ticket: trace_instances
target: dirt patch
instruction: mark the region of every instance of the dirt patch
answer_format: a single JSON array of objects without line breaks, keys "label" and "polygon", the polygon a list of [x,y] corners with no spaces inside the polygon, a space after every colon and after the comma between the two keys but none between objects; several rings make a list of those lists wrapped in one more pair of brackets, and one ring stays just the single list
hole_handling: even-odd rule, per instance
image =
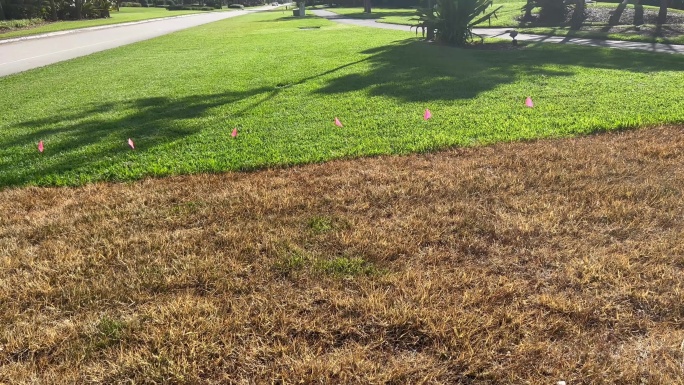
[{"label": "dirt patch", "polygon": [[684,334],[684,170],[684,126],[637,130],[572,139],[509,144],[420,155],[368,158],[277,170],[153,179],[129,184],[99,184],[76,188],[27,188],[0,191],[0,382],[89,383],[487,383],[633,383],[681,384]]}]

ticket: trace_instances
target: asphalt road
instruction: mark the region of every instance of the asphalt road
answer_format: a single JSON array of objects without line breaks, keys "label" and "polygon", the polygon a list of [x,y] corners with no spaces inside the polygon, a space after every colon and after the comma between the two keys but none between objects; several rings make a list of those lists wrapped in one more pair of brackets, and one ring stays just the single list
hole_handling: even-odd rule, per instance
[{"label": "asphalt road", "polygon": [[188,28],[225,19],[274,8],[267,6],[259,8],[241,11],[203,13],[165,19],[151,20],[142,22],[70,31],[66,33],[56,33],[51,36],[18,40],[0,44],[0,77],[74,58],[136,42],[145,40]]}]

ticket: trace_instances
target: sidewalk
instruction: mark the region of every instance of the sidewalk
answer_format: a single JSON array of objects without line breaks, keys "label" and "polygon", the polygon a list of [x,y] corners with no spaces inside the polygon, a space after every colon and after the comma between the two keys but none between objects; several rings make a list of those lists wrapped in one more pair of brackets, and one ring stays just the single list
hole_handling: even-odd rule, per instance
[{"label": "sidewalk", "polygon": [[[676,54],[684,54],[684,45],[680,45],[657,43],[634,42],[624,41],[592,39],[569,37],[539,35],[519,34],[515,37],[519,41],[546,43],[571,44],[597,47],[634,50],[639,50],[652,52]],[[324,10],[311,10],[310,12],[315,15],[336,22],[359,26],[415,32],[415,27],[411,30],[411,26],[381,23],[374,20],[346,18],[342,15],[332,12]],[[474,28],[473,33],[486,37],[494,37],[509,38],[507,32],[516,28]]]}]

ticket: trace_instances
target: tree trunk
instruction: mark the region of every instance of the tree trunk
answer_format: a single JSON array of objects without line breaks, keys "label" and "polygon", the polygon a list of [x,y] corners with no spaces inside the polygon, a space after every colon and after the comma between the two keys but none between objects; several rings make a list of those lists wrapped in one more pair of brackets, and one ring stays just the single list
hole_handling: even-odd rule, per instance
[{"label": "tree trunk", "polygon": [[629,0],[623,0],[618,6],[609,19],[608,24],[611,26],[618,25],[621,17],[624,11],[625,10]]},{"label": "tree trunk", "polygon": [[657,19],[657,23],[658,25],[662,25],[666,23],[667,13],[667,11],[669,0],[660,0],[660,7]]},{"label": "tree trunk", "polygon": [[532,21],[532,4],[530,4],[530,0],[527,0],[527,4],[525,7],[525,16],[523,16],[523,20],[528,21]]},{"label": "tree trunk", "polygon": [[364,13],[371,13],[371,0],[365,0],[363,1],[364,5]]},{"label": "tree trunk", "polygon": [[0,0],[0,20],[5,20],[5,16],[3,7],[2,2],[2,0]]},{"label": "tree trunk", "polygon": [[634,20],[633,24],[636,26],[639,26],[644,24],[644,11],[643,6],[644,5],[640,4],[640,0],[635,0],[634,4],[635,10]]},{"label": "tree trunk", "polygon": [[427,30],[426,31],[426,40],[429,41],[434,41],[435,37],[435,32],[431,18],[432,19],[434,16],[434,7],[433,0],[428,0],[427,5],[428,3],[428,11],[429,19],[425,24]]},{"label": "tree trunk", "polygon": [[584,20],[585,6],[585,0],[576,0],[575,4],[575,8],[571,20],[571,30],[579,30],[581,27]]},{"label": "tree trunk", "polygon": [[82,17],[83,0],[76,0],[75,3],[76,20],[77,19],[79,20],[83,18]]}]

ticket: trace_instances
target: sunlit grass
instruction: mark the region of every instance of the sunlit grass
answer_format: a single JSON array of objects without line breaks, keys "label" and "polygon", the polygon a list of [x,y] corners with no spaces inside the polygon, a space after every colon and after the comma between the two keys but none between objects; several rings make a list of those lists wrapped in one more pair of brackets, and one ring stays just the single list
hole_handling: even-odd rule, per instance
[{"label": "sunlit grass", "polygon": [[[678,107],[684,75],[684,57],[552,44],[531,46],[516,50],[450,48],[422,42],[411,33],[346,26],[315,18],[296,20],[279,11],[228,20],[0,79],[0,185],[73,185],[102,180],[131,180],[152,176],[254,169],[325,161],[338,158],[431,151],[452,146],[467,146],[550,137],[558,137],[653,124],[684,121],[684,110]],[[536,102],[532,109],[523,106],[528,95]],[[423,113],[429,107],[434,118],[424,122]],[[335,116],[343,122],[343,129],[332,124]],[[40,140],[46,145],[41,155],[36,147]],[[135,151],[127,146],[128,137],[136,143]],[[238,138],[231,138],[232,128],[238,128]]]},{"label": "sunlit grass", "polygon": [[[372,8],[371,14],[363,13],[363,8],[325,8],[327,10],[353,18],[368,19],[374,19],[379,22],[404,25],[415,25],[418,23],[414,20],[416,17],[416,9],[404,8]],[[503,6],[497,13],[496,17],[491,19],[491,21],[486,21],[478,25],[478,27],[498,27],[517,26],[519,23],[517,19],[521,14],[520,8],[526,3],[518,1],[503,2],[495,1],[494,7]]]}]

